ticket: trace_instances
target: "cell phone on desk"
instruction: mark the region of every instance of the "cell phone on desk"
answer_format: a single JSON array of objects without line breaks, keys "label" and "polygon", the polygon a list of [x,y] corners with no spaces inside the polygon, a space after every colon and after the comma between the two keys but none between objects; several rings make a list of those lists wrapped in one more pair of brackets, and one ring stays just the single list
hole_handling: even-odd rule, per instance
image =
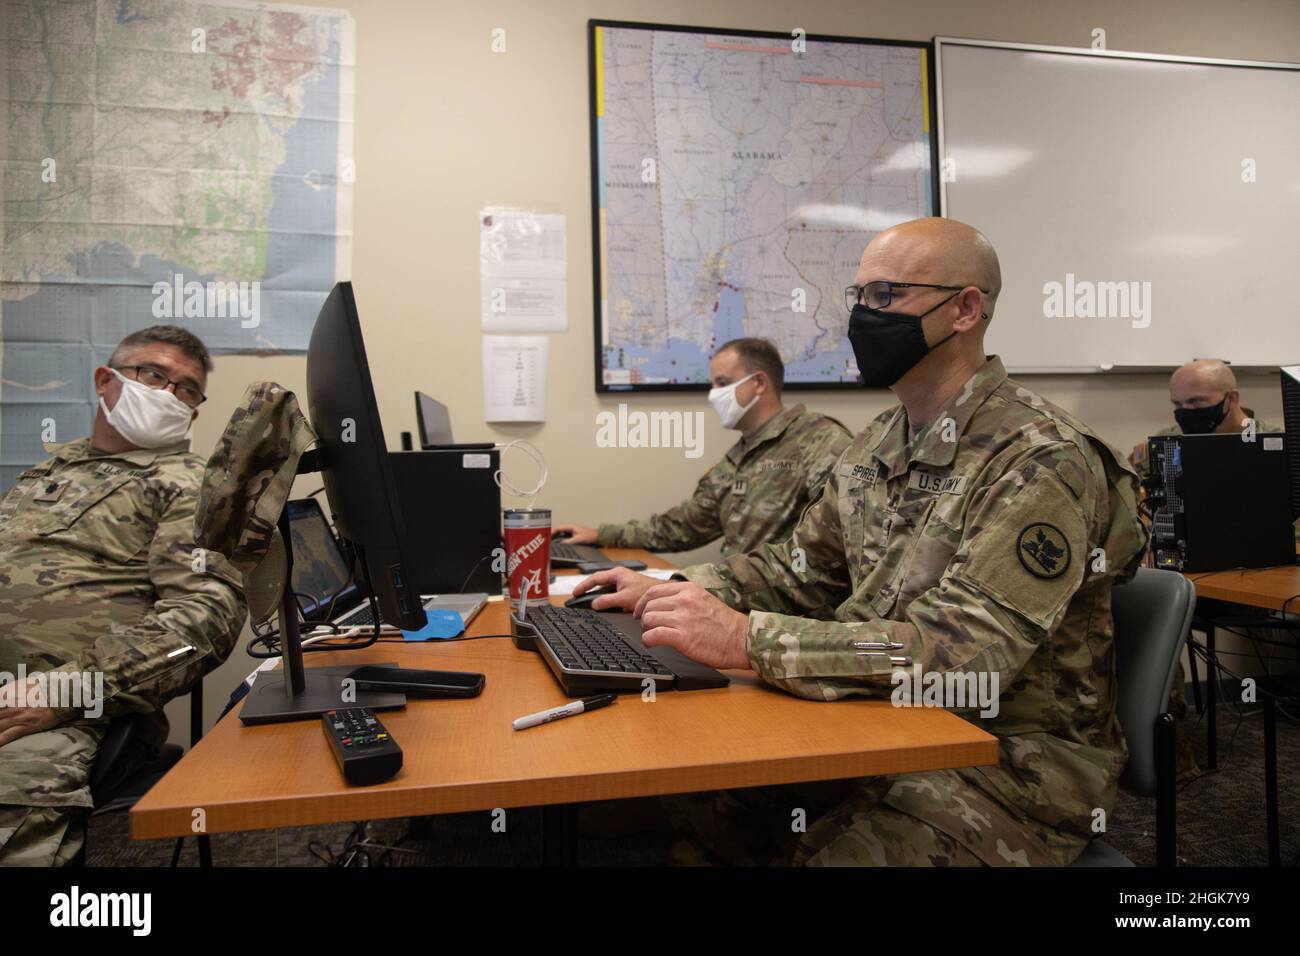
[{"label": "cell phone on desk", "polygon": [[451,672],[366,665],[357,668],[350,676],[356,683],[356,689],[394,693],[403,693],[412,698],[468,698],[478,696],[485,686],[485,674],[469,672]]}]

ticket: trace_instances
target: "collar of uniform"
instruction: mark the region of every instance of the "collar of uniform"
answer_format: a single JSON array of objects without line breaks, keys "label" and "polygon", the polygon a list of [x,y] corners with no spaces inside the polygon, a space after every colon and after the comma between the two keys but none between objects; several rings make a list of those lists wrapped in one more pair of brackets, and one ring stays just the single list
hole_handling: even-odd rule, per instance
[{"label": "collar of uniform", "polygon": [[790,407],[785,407],[747,438],[743,436],[728,453],[734,463],[739,461],[743,456],[765,442],[780,437],[790,425],[805,413],[805,408],[801,403]]},{"label": "collar of uniform", "polygon": [[1008,377],[1004,366],[998,356],[988,356],[986,361],[974,374],[951,404],[940,412],[911,439],[906,409],[900,404],[872,450],[891,476],[898,474],[913,462],[937,466],[949,466],[954,459],[958,441],[944,441],[944,422],[951,418],[957,439],[964,434],[975,412]]},{"label": "collar of uniform", "polygon": [[89,436],[69,442],[60,444],[48,444],[44,446],[47,453],[65,461],[72,461],[95,458],[123,460],[139,466],[146,466],[167,455],[189,452],[191,442],[187,439],[160,448],[152,449],[139,448],[117,453],[107,453],[94,448]]}]

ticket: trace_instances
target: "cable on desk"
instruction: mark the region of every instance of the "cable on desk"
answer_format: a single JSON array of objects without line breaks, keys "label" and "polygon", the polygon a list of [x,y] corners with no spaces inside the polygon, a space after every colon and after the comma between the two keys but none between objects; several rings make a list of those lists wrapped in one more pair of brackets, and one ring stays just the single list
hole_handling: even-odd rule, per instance
[{"label": "cable on desk", "polygon": [[504,634],[492,634],[435,639],[419,642],[411,642],[397,635],[384,636],[379,639],[380,643],[392,642],[415,643],[430,645],[436,645],[448,643],[487,639],[514,638],[512,634],[506,633]]},{"label": "cable on desk", "polygon": [[539,466],[539,478],[530,491],[520,491],[504,474],[504,468],[499,468],[494,474],[494,478],[499,488],[517,497],[525,497],[529,499],[526,507],[531,509],[548,478],[548,467],[539,450],[530,441],[517,438],[496,447],[500,448],[500,458],[504,459],[506,452],[517,445]]},{"label": "cable on desk", "polygon": [[478,570],[481,565],[488,557],[492,557],[491,553],[481,556],[466,575],[457,593],[464,594],[467,586],[471,578]]}]

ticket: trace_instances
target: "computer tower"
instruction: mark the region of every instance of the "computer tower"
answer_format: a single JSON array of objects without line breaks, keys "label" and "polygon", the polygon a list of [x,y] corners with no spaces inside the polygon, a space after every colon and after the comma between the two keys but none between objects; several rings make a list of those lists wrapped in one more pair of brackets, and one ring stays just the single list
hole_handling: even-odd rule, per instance
[{"label": "computer tower", "polygon": [[420,594],[478,592],[499,593],[502,587],[500,570],[494,570],[494,551],[502,546],[500,490],[494,478],[500,466],[498,448],[450,446],[433,450],[389,452],[390,464],[396,483],[405,529],[406,554],[415,567],[408,572]]},{"label": "computer tower", "polygon": [[1240,433],[1159,436],[1148,439],[1150,474],[1147,499],[1152,511],[1151,546],[1157,567],[1189,572],[1294,564],[1296,556],[1291,510],[1288,461],[1285,434],[1256,433],[1253,441],[1245,441]]},{"label": "computer tower", "polygon": [[[1300,437],[1300,366],[1285,366],[1280,369],[1280,379],[1285,430],[1289,434]],[[1300,442],[1295,442],[1288,446],[1287,455],[1289,466],[1290,499],[1293,519],[1300,519]]]}]

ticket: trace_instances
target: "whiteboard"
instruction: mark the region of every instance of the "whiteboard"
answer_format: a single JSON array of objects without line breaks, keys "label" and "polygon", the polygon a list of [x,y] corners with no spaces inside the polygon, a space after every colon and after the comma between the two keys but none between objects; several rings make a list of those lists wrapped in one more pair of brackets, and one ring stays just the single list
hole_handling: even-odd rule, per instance
[{"label": "whiteboard", "polygon": [[1002,260],[1003,284],[986,345],[1016,371],[1095,371],[1112,367],[1171,367],[1197,357],[1219,357],[1241,366],[1276,366],[1300,361],[1300,104],[1300,64],[1268,64],[935,38],[941,208],[945,215],[974,225],[988,236]]}]

